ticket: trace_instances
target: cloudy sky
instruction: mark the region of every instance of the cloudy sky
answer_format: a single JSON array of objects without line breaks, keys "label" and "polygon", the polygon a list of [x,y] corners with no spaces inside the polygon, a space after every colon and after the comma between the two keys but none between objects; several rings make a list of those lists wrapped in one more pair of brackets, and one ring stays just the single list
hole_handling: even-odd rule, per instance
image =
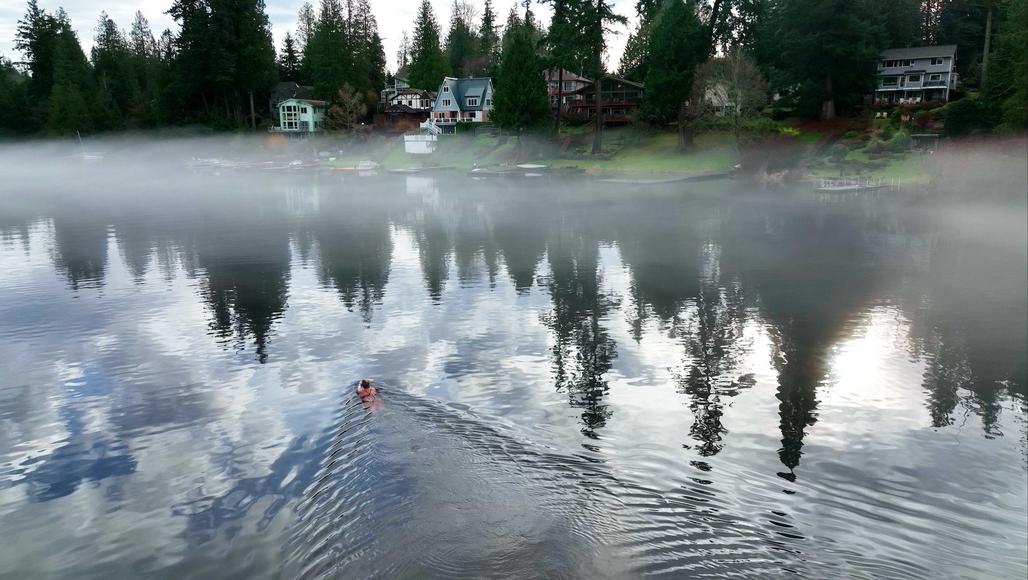
[{"label": "cloudy sky", "polygon": [[[67,11],[87,52],[92,44],[93,30],[100,11],[105,11],[124,29],[128,30],[136,10],[141,11],[149,21],[156,35],[166,28],[176,30],[175,23],[165,12],[171,4],[171,0],[39,0],[39,5],[48,10],[55,10],[61,5]],[[403,31],[411,31],[420,0],[371,0],[385,44],[387,58],[391,69],[395,68],[397,47]],[[14,48],[13,43],[18,20],[25,14],[25,3],[18,0],[2,0],[0,4],[0,54],[17,61],[22,57]],[[297,13],[304,0],[266,0],[268,13],[271,20],[277,48],[281,45],[285,32],[294,28]],[[619,34],[609,38],[608,65],[616,67],[628,35],[628,27],[622,27]],[[438,18],[445,28],[452,0],[432,0]],[[629,18],[634,18],[634,0],[613,0],[617,12]],[[517,0],[494,0],[501,24]],[[542,20],[549,21],[548,5],[537,5],[532,8]],[[474,0],[480,7],[485,0]]]}]

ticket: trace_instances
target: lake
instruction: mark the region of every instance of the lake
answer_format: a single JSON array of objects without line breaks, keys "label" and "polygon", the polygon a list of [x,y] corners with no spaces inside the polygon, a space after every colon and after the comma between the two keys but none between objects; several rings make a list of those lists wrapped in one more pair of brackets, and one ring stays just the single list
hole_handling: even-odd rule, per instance
[{"label": "lake", "polygon": [[[0,578],[182,578],[673,577],[1024,578],[1028,570],[1027,233],[1023,200],[959,202],[895,192],[819,195],[804,187],[776,191],[737,181],[647,186],[554,180],[477,181],[459,176],[199,173],[142,170],[0,183]],[[360,377],[370,377],[382,388],[377,402],[365,404],[352,391]]]}]

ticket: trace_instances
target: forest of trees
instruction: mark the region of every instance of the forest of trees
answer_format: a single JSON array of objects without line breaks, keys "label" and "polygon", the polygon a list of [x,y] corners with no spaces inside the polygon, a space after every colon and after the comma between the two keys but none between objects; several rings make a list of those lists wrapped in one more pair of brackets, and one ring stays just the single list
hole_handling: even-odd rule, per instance
[{"label": "forest of trees", "polygon": [[[167,11],[179,26],[156,35],[140,12],[126,31],[101,12],[90,53],[86,54],[65,10],[48,11],[29,0],[14,41],[21,60],[0,59],[0,134],[70,134],[201,124],[221,129],[253,128],[267,120],[267,98],[276,81],[287,80],[312,86],[317,97],[337,104],[343,95],[372,105],[392,74],[403,74],[413,87],[435,90],[443,76],[492,76],[497,89],[497,122],[507,128],[540,127],[555,120],[544,103],[545,84],[527,80],[554,66],[602,81],[607,43],[627,15],[615,13],[611,0],[536,0],[547,5],[552,16],[547,26],[536,17],[531,0],[516,5],[503,26],[492,1],[453,0],[445,33],[429,0],[421,0],[411,34],[404,33],[398,47],[396,72],[388,73],[383,42],[369,0],[326,0],[300,7],[297,23],[275,50],[264,0],[173,0]],[[1027,0],[636,0],[636,23],[616,73],[648,85],[641,117],[657,126],[684,120],[697,71],[706,63],[730,55],[761,74],[758,84],[768,95],[777,94],[798,114],[825,118],[854,111],[873,88],[877,55],[882,48],[934,44],[956,44],[963,88],[974,91],[994,122],[1022,128],[1028,120]]]}]

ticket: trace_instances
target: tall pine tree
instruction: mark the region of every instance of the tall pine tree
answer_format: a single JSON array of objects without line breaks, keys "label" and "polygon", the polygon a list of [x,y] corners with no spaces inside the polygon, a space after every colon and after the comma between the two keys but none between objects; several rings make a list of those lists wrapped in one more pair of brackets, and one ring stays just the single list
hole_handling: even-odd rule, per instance
[{"label": "tall pine tree", "polygon": [[299,54],[296,47],[296,43],[291,33],[287,32],[283,41],[283,45],[278,60],[278,74],[280,80],[299,82],[300,60]]},{"label": "tall pine tree", "polygon": [[498,75],[498,85],[503,90],[497,90],[494,102],[493,119],[502,128],[519,132],[524,130],[540,126],[545,123],[549,113],[549,108],[543,76],[543,64],[537,52],[533,37],[533,32],[527,23],[515,23],[513,28],[508,28],[505,34],[505,46]]},{"label": "tall pine tree", "polygon": [[429,0],[422,0],[418,12],[412,45],[411,61],[408,68],[408,81],[413,88],[429,90],[437,90],[443,79],[451,73],[441,47],[439,26]]},{"label": "tall pine tree", "polygon": [[641,112],[650,122],[663,125],[675,120],[679,123],[681,147],[690,143],[687,134],[686,104],[691,92],[696,67],[706,60],[708,46],[706,32],[697,15],[696,6],[692,0],[666,0],[654,18],[649,41],[648,71],[646,79],[646,91]]}]

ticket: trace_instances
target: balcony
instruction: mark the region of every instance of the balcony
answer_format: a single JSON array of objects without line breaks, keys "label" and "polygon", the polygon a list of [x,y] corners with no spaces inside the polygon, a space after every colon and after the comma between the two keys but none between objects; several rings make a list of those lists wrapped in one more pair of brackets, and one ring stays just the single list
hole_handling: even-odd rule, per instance
[{"label": "balcony", "polygon": [[947,81],[943,80],[926,80],[923,84],[924,87],[947,87]]}]

